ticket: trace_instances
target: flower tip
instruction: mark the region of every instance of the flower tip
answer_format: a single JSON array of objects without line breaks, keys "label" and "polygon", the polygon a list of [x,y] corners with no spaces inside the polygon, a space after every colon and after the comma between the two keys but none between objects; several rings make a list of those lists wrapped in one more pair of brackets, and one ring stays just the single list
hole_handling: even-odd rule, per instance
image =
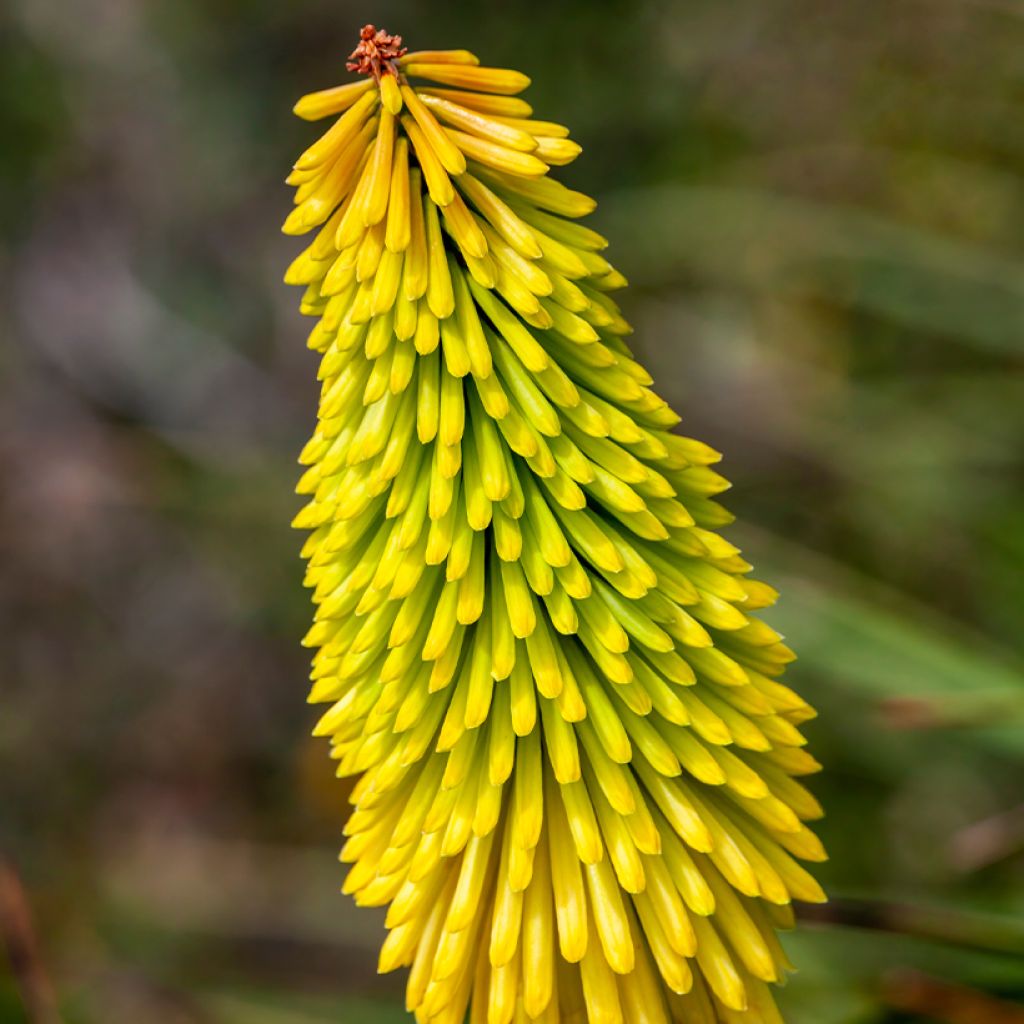
[{"label": "flower tip", "polygon": [[397,66],[395,62],[407,53],[407,47],[402,46],[402,37],[377,28],[371,24],[367,24],[360,30],[360,41],[349,56],[346,65],[347,70],[371,76],[380,83],[382,75],[391,75],[397,79]]}]

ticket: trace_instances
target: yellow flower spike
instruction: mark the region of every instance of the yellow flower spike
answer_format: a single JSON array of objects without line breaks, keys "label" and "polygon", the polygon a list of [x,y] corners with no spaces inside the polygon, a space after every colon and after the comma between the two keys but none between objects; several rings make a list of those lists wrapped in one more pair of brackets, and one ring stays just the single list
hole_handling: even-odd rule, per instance
[{"label": "yellow flower spike", "polygon": [[[778,634],[752,616],[778,596],[716,530],[732,519],[715,497],[728,487],[708,446],[670,432],[678,421],[622,340],[631,330],[608,292],[626,282],[602,255],[607,241],[577,219],[595,205],[547,173],[580,153],[563,126],[533,119],[530,105],[513,95],[529,82],[516,72],[483,67],[466,50],[406,53],[399,38],[366,25],[347,66],[365,79],[300,99],[295,112],[306,119],[341,115],[287,177],[297,190],[286,233],[318,232],[285,277],[305,289],[300,310],[319,318],[306,344],[320,355],[318,427],[300,457],[305,505],[294,524],[312,531],[302,550],[316,614],[303,643],[315,649],[309,701],[328,704],[313,731],[329,737],[338,775],[357,774],[342,859],[352,865],[342,887],[361,905],[388,906],[380,968],[410,967],[406,1005],[419,1021],[485,1024],[582,1022],[780,1024],[769,988],[791,970],[774,931],[793,924],[791,901],[825,898],[801,862],[825,858],[808,825],[822,810],[798,777],[819,770],[798,728],[814,711],[777,678],[794,656]],[[409,75],[456,88],[411,88]]]}]

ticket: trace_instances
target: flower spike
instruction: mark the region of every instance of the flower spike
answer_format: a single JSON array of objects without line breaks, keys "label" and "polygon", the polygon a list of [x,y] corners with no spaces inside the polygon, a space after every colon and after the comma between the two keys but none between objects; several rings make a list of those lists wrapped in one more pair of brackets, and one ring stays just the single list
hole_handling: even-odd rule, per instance
[{"label": "flower spike", "polygon": [[800,861],[822,861],[825,851],[807,826],[822,810],[799,778],[819,769],[798,728],[815,712],[778,678],[794,654],[755,614],[777,596],[718,530],[733,519],[716,497],[727,488],[714,450],[673,430],[679,421],[625,344],[631,330],[611,294],[627,282],[604,257],[605,239],[576,221],[596,204],[550,175],[581,152],[562,126],[538,119],[520,95],[530,80],[514,70],[485,67],[466,50],[407,52],[400,37],[367,25],[346,67],[367,77],[300,98],[298,117],[336,120],[294,165],[295,206],[283,230],[315,234],[284,279],[305,289],[300,311],[317,319],[307,344],[320,355],[318,425],[302,452],[299,492],[309,499],[293,524],[310,532],[303,549],[316,615],[303,643],[314,649],[310,701],[328,706],[313,731],[329,738],[338,776],[357,775],[341,859],[351,866],[342,888],[361,905],[388,907],[380,971],[409,967],[406,1006],[422,1024],[588,1021],[594,1024],[762,1024],[781,1021],[769,988],[791,969],[775,931],[793,925],[792,901],[825,898]]}]

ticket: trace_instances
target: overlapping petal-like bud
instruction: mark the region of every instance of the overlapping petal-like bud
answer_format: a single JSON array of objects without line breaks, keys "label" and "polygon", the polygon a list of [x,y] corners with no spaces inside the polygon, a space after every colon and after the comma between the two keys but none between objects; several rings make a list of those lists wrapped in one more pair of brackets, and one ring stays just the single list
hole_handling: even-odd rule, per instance
[{"label": "overlapping petal-like bud", "polygon": [[797,778],[818,768],[796,727],[814,712],[777,679],[793,654],[754,614],[777,596],[716,530],[732,519],[714,497],[727,488],[710,447],[671,431],[678,421],[622,341],[630,330],[608,293],[626,283],[601,254],[606,241],[575,221],[595,205],[547,173],[580,153],[563,126],[533,119],[519,72],[484,67],[467,51],[405,53],[400,39],[367,27],[349,65],[370,77],[300,99],[297,115],[337,120],[294,164],[295,206],[283,230],[319,233],[287,271],[286,281],[307,287],[301,311],[318,318],[308,344],[321,355],[318,425],[300,460],[308,467],[297,489],[311,498],[294,523],[312,531],[304,547],[317,615],[305,643],[314,649],[311,701],[330,703],[315,732],[330,737],[339,775],[359,774],[341,858],[352,865],[343,887],[362,905],[389,905],[380,969],[408,966],[407,1006],[420,1022],[621,1022],[777,1022],[769,987],[788,969],[775,929],[792,924],[791,900],[822,900],[820,888],[798,862],[825,856],[806,824],[820,808]]}]

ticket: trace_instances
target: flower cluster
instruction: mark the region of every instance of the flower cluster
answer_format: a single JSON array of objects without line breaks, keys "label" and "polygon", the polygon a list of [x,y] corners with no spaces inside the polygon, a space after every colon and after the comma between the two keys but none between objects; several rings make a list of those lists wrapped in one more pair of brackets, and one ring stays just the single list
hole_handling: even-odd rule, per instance
[{"label": "flower cluster", "polygon": [[367,26],[351,62],[370,77],[303,97],[294,110],[303,119],[337,118],[294,165],[295,207],[283,227],[289,235],[319,230],[285,277],[305,289],[301,311],[318,318],[307,343],[321,355],[318,427],[303,450],[299,492],[310,497],[294,524],[311,531],[303,551],[315,607],[311,701],[330,704],[315,731],[329,738],[339,775],[357,775],[341,858],[352,865],[343,887],[360,905],[389,906],[380,970],[408,966],[407,1005],[421,1023],[575,1021],[640,1024],[779,1021],[769,988],[789,967],[775,931],[793,924],[791,900],[821,900],[823,892],[798,861],[825,857],[806,824],[821,808],[797,778],[818,769],[797,727],[814,712],[777,678],[794,655],[755,614],[777,596],[718,530],[732,519],[715,497],[729,485],[712,467],[720,456],[705,444],[672,431],[678,421],[623,341],[631,331],[609,294],[626,283],[602,254],[606,240],[576,221],[596,204],[548,175],[581,152],[563,126],[534,118],[520,94],[530,81],[517,71],[484,67],[466,50],[405,53],[401,40]]}]

